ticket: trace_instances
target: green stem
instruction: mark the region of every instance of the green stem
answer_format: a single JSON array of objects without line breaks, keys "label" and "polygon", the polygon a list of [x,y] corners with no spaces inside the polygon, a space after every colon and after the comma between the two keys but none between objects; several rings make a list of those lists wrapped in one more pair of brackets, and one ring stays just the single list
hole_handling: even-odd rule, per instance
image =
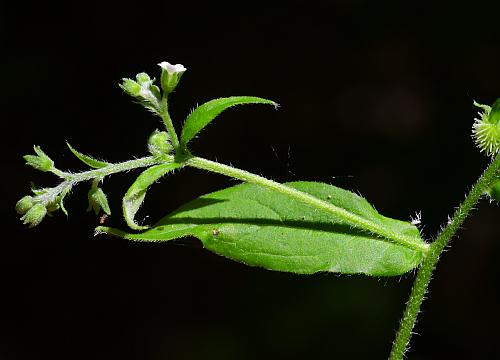
[{"label": "green stem", "polygon": [[38,199],[42,204],[49,204],[55,201],[58,196],[65,190],[70,190],[75,185],[80,182],[89,180],[100,179],[106,176],[116,173],[131,170],[137,168],[150,166],[164,162],[173,161],[173,157],[159,159],[155,157],[150,156],[114,164],[110,164],[102,168],[76,173],[65,172],[57,169],[53,169],[52,172],[56,175],[64,179],[64,181],[57,186],[53,188],[48,189],[44,194],[39,196]]},{"label": "green stem", "polygon": [[411,249],[417,250],[426,254],[429,249],[429,244],[416,243],[413,238],[395,233],[379,226],[379,225],[336,206],[303,192],[246,171],[205,159],[197,157],[192,157],[185,161],[186,165],[200,169],[206,170],[227,176],[264,187],[288,196],[301,202],[334,215],[344,220],[359,229],[370,232]]},{"label": "green stem", "polygon": [[500,153],[494,159],[473,187],[463,202],[456,210],[452,218],[436,239],[436,241],[431,244],[429,252],[423,261],[419,269],[411,291],[410,297],[408,302],[393,345],[389,360],[399,360],[403,358],[405,352],[423,300],[426,293],[432,275],[441,254],[451,239],[467,217],[471,211],[488,188],[496,179],[498,170],[500,169]]},{"label": "green stem", "polygon": [[[62,172],[59,176],[63,177],[65,181],[70,182],[74,184],[79,182],[107,176],[116,173],[126,171],[137,168],[150,166],[164,162],[168,160],[163,159],[159,160],[158,158],[151,156],[136,159],[114,164],[110,164],[104,167],[88,171],[81,172],[77,173],[72,173]],[[171,160],[173,161],[173,156]]]},{"label": "green stem", "polygon": [[179,148],[179,141],[171,118],[168,111],[168,98],[166,94],[162,99],[162,104],[160,114],[169,135],[171,140],[172,145],[176,151],[176,153]]}]

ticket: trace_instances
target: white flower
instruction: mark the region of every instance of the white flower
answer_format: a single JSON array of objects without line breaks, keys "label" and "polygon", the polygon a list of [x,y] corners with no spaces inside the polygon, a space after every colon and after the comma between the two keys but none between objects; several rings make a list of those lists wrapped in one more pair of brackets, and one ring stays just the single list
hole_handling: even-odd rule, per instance
[{"label": "white flower", "polygon": [[161,68],[165,70],[170,74],[180,74],[186,71],[187,69],[181,64],[177,64],[173,65],[168,62],[164,61],[158,64]]}]

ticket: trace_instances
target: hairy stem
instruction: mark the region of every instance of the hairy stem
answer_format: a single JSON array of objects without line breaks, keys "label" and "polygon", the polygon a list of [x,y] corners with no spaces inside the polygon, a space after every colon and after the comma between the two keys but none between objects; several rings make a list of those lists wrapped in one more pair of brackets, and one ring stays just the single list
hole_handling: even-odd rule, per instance
[{"label": "hairy stem", "polygon": [[498,171],[500,167],[500,154],[498,154],[475,184],[463,202],[456,210],[452,218],[438,236],[436,240],[431,244],[429,252],[421,264],[412,288],[411,293],[392,348],[390,356],[390,360],[398,360],[402,359],[407,348],[422,302],[427,291],[428,286],[434,270],[441,254],[451,239],[462,224],[481,197],[492,183],[496,180]]},{"label": "hairy stem", "polygon": [[102,168],[76,173],[65,172],[54,168],[51,172],[65,180],[53,188],[46,189],[46,192],[38,197],[39,201],[44,204],[49,204],[55,201],[58,196],[65,191],[69,191],[73,186],[80,182],[90,180],[101,179],[106,176],[116,173],[126,171],[137,168],[151,166],[162,162],[173,161],[173,157],[169,157],[161,160],[155,157],[150,156],[114,164],[110,164]]},{"label": "hairy stem", "polygon": [[367,231],[401,245],[411,249],[417,250],[426,254],[430,248],[427,244],[417,243],[412,238],[389,231],[372,222],[329,203],[303,192],[246,171],[205,159],[197,157],[192,157],[185,161],[186,165],[200,169],[206,170],[217,173],[267,188],[285,195],[308,205],[327,212],[336,216],[344,220],[353,226],[362,230]]},{"label": "hairy stem", "polygon": [[[76,173],[61,172],[58,175],[62,177],[66,182],[70,182],[73,184],[83,181],[90,180],[97,178],[101,178],[115,173],[126,171],[137,168],[151,166],[163,162],[167,161],[163,159],[159,160],[158,158],[151,156],[130,160],[123,162],[114,164],[110,164],[104,167],[92,170]],[[171,159],[173,162],[173,157]]]},{"label": "hairy stem", "polygon": [[179,141],[171,118],[168,111],[168,100],[167,95],[164,95],[163,99],[162,100],[162,104],[160,114],[171,140],[172,145],[176,151],[179,149]]}]

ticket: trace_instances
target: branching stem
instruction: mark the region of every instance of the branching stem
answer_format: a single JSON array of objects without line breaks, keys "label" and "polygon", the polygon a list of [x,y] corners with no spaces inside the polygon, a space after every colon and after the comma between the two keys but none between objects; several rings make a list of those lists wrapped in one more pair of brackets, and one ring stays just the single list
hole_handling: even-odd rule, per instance
[{"label": "branching stem", "polygon": [[110,164],[102,168],[76,173],[67,172],[56,169],[50,170],[56,175],[62,178],[64,180],[59,185],[53,188],[49,188],[44,194],[38,197],[39,201],[44,204],[49,204],[55,200],[59,194],[66,190],[70,190],[75,185],[80,182],[89,180],[100,179],[109,175],[142,167],[146,167],[167,161],[173,161],[173,156],[166,159],[159,159],[150,155],[149,157],[145,157],[114,164]]},{"label": "branching stem", "polygon": [[472,188],[461,205],[456,210],[452,218],[446,226],[431,245],[430,250],[420,266],[398,331],[390,355],[390,360],[398,360],[402,359],[407,348],[422,302],[427,291],[428,286],[434,270],[441,254],[447,245],[489,186],[497,179],[498,171],[500,168],[500,154],[498,154],[490,164]]},{"label": "branching stem", "polygon": [[[97,178],[102,178],[109,175],[130,170],[137,168],[150,166],[164,162],[166,160],[159,160],[158,158],[151,156],[130,160],[123,162],[114,164],[110,164],[104,167],[92,170],[76,173],[62,172],[59,176],[63,177],[66,181],[71,182],[74,184],[80,182]],[[173,156],[171,160],[173,161]]]}]

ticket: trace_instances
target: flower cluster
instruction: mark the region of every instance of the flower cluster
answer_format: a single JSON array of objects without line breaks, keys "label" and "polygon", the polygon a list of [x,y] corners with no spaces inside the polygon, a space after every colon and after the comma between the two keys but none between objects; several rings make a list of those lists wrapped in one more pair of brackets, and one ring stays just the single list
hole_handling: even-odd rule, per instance
[{"label": "flower cluster", "polygon": [[23,215],[21,219],[25,225],[29,225],[30,228],[39,225],[45,217],[55,211],[61,209],[67,216],[67,212],[64,206],[63,201],[65,196],[69,193],[71,186],[60,185],[54,188],[44,189],[32,189],[34,196],[28,195],[21,198],[17,203],[15,207],[17,213]]},{"label": "flower cluster", "polygon": [[156,114],[160,115],[161,112],[162,100],[175,89],[186,69],[183,65],[179,64],[173,65],[165,61],[158,64],[162,68],[160,85],[163,92],[163,97],[159,87],[154,85],[155,79],[143,72],[136,75],[136,81],[129,78],[124,78],[119,86],[129,95],[135,98],[146,108]]}]

